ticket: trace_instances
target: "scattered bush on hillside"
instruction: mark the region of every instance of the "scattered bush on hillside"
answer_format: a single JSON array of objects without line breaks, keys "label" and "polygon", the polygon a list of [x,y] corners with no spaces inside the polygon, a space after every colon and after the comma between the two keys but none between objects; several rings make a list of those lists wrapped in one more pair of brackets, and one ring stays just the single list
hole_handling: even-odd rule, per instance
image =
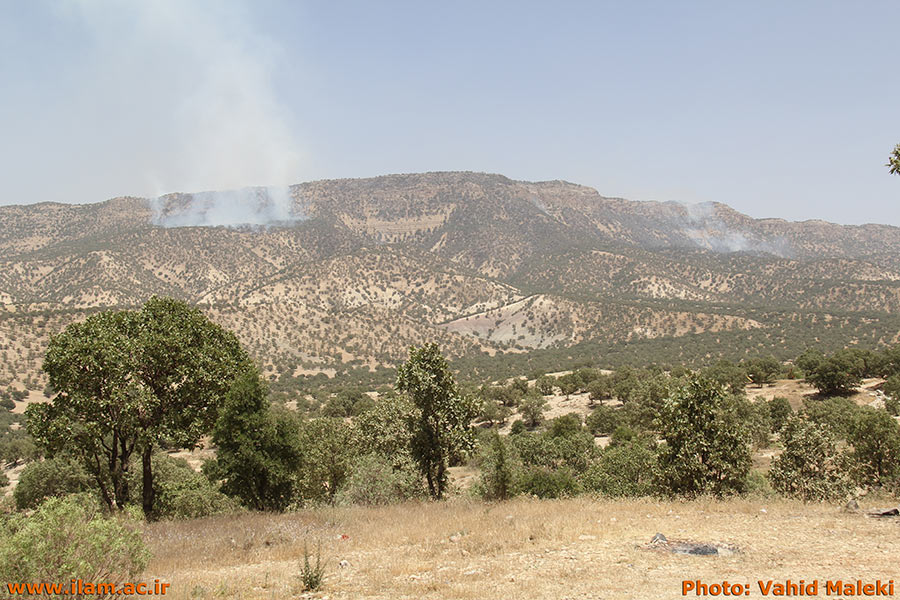
[{"label": "scattered bush on hillside", "polygon": [[785,450],[772,462],[769,477],[773,487],[780,494],[809,502],[836,499],[840,498],[847,494],[850,486],[845,458],[837,451],[831,432],[816,422],[808,419],[801,415],[795,415],[790,418],[781,432],[781,440]]},{"label": "scattered bush on hillside", "polygon": [[22,510],[35,508],[49,497],[61,497],[70,494],[89,491],[93,488],[93,481],[78,462],[65,457],[58,457],[50,459],[29,463],[21,473],[13,494],[17,509]]},{"label": "scattered bush on hillside", "polygon": [[77,578],[85,581],[121,584],[135,579],[144,569],[149,559],[149,553],[143,543],[136,523],[122,514],[111,517],[102,516],[96,496],[79,494],[65,497],[47,499],[32,515],[16,514],[0,518],[0,581],[13,582],[66,582]]}]

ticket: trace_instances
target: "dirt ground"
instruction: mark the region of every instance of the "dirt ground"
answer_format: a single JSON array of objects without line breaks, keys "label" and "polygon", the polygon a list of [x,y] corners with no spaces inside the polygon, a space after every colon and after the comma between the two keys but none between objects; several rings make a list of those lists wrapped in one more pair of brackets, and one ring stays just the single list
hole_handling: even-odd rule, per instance
[{"label": "dirt ground", "polygon": [[[376,508],[353,507],[310,510],[284,515],[251,514],[148,525],[144,536],[155,554],[144,579],[171,582],[168,598],[218,598],[275,599],[304,597],[343,599],[369,598],[462,599],[524,598],[547,599],[637,599],[682,597],[682,581],[698,579],[709,584],[727,582],[749,585],[749,598],[762,598],[757,581],[820,581],[839,579],[869,582],[897,577],[896,555],[900,549],[900,520],[873,519],[829,505],[810,505],[780,500],[748,500],[672,502],[591,500],[587,498],[553,501],[525,499],[489,504],[459,498],[441,503],[418,503]],[[671,553],[644,548],[658,531],[672,539],[732,545],[738,550],[730,555],[695,556]],[[304,594],[298,579],[305,543],[313,555],[320,544],[327,574],[320,592]]]}]

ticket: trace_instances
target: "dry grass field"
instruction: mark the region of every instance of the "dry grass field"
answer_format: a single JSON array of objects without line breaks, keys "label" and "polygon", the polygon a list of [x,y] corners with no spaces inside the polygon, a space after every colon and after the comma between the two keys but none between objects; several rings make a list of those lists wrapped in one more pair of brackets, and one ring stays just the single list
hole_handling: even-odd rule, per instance
[{"label": "dry grass field", "polygon": [[[612,501],[583,498],[555,501],[522,499],[492,504],[458,498],[441,503],[416,503],[383,507],[326,508],[281,515],[251,514],[147,525],[145,537],[155,555],[144,577],[170,582],[168,598],[229,598],[253,599],[320,598],[512,599],[517,598],[576,599],[681,598],[683,579],[750,584],[750,598],[763,597],[756,581],[813,580],[844,579],[887,580],[898,576],[897,556],[900,551],[900,520],[868,518],[832,505],[809,505],[783,500]],[[657,531],[672,539],[736,545],[739,551],[730,555],[692,556],[644,548]],[[328,571],[321,591],[304,594],[298,578],[305,543],[314,554],[319,544]]]}]

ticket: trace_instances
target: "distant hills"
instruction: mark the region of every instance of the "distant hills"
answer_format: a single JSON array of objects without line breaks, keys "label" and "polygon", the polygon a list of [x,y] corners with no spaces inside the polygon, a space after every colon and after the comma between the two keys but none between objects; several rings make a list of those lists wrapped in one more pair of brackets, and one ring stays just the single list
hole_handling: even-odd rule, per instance
[{"label": "distant hills", "polygon": [[808,345],[880,344],[896,341],[900,326],[900,228],[881,225],[845,226],[818,221],[793,222],[751,218],[719,203],[688,205],[607,198],[590,188],[561,181],[530,183],[490,174],[453,172],[310,182],[284,188],[172,195],[157,199],[119,198],[92,205],[43,204],[0,207],[0,380],[40,388],[39,364],[49,335],[98,308],[137,306],[152,294],[172,295],[198,305],[215,320],[235,331],[273,379],[392,365],[404,358],[409,345],[433,339],[463,363],[497,355],[498,363],[580,359],[598,362],[705,360],[761,353],[789,353]]}]

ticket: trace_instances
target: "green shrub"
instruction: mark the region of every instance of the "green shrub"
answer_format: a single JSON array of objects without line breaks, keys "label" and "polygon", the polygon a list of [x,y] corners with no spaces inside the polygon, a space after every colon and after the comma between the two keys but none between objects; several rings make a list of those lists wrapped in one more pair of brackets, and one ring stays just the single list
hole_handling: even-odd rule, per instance
[{"label": "green shrub", "polygon": [[[154,475],[153,488],[155,496],[154,517],[162,519],[190,519],[236,511],[241,509],[239,503],[218,490],[215,485],[204,475],[193,470],[185,460],[170,457],[163,453],[157,453],[152,458],[152,467]],[[130,489],[132,493],[132,502],[139,505],[141,489],[140,482],[139,464],[135,463],[130,474]]]},{"label": "green shrub", "polygon": [[59,497],[74,493],[89,491],[94,485],[91,478],[79,463],[64,457],[58,457],[28,464],[22,472],[13,493],[17,508],[21,510],[34,508],[50,497]]},{"label": "green shrub", "polygon": [[748,496],[762,498],[770,498],[776,494],[769,480],[764,473],[758,470],[752,470],[748,473],[744,489],[744,494]]},{"label": "green shrub", "polygon": [[587,418],[585,424],[589,431],[594,435],[610,435],[619,425],[621,421],[620,413],[617,409],[607,406],[600,405],[596,407]]},{"label": "green shrub", "polygon": [[[136,523],[121,514],[108,518],[99,513],[99,505],[93,496],[81,494],[48,499],[30,516],[16,514],[0,521],[0,582],[67,582],[72,579],[119,584],[133,579],[142,572],[149,559],[149,553],[143,543]],[[54,596],[54,598],[65,598],[70,596]]]},{"label": "green shrub", "polygon": [[411,459],[407,458],[405,464],[398,467],[385,457],[373,453],[356,458],[351,467],[351,474],[344,482],[336,498],[336,502],[344,504],[383,505],[423,496],[424,490],[420,475]]},{"label": "green shrub", "polygon": [[767,404],[769,412],[769,418],[771,426],[771,432],[776,433],[782,429],[790,417],[794,412],[787,398],[777,396],[772,398]]},{"label": "green shrub", "polygon": [[541,498],[557,498],[574,496],[582,492],[582,487],[573,470],[567,467],[556,469],[538,466],[533,466],[524,468],[517,482],[516,491],[520,493],[532,495]]},{"label": "green shrub", "polygon": [[494,500],[505,500],[514,494],[514,483],[516,468],[511,449],[499,434],[494,431],[490,445],[482,464],[479,492],[485,499]]},{"label": "green shrub", "polygon": [[304,559],[300,566],[300,579],[303,587],[303,591],[316,591],[320,589],[324,581],[325,571],[325,566],[321,558],[321,545],[317,546],[316,560],[314,566],[310,559],[310,554],[306,543],[304,543]]},{"label": "green shrub", "polygon": [[784,450],[773,462],[768,475],[774,490],[783,495],[800,499],[804,501],[818,501],[840,498],[849,491],[849,481],[846,462],[836,449],[831,432],[817,423],[798,415],[790,418],[781,433]]},{"label": "green shrub", "polygon": [[642,439],[606,448],[601,454],[599,459],[590,466],[582,479],[587,490],[613,497],[634,497],[651,495],[654,490],[654,475],[656,468],[656,454],[654,449]]},{"label": "green shrub", "polygon": [[548,423],[547,432],[551,437],[564,437],[578,433],[582,431],[582,423],[580,415],[576,413],[570,413],[554,418]]},{"label": "green shrub", "polygon": [[850,434],[860,408],[851,399],[840,397],[832,397],[823,399],[810,399],[805,402],[803,410],[809,420],[830,431],[836,439],[846,439]]}]

